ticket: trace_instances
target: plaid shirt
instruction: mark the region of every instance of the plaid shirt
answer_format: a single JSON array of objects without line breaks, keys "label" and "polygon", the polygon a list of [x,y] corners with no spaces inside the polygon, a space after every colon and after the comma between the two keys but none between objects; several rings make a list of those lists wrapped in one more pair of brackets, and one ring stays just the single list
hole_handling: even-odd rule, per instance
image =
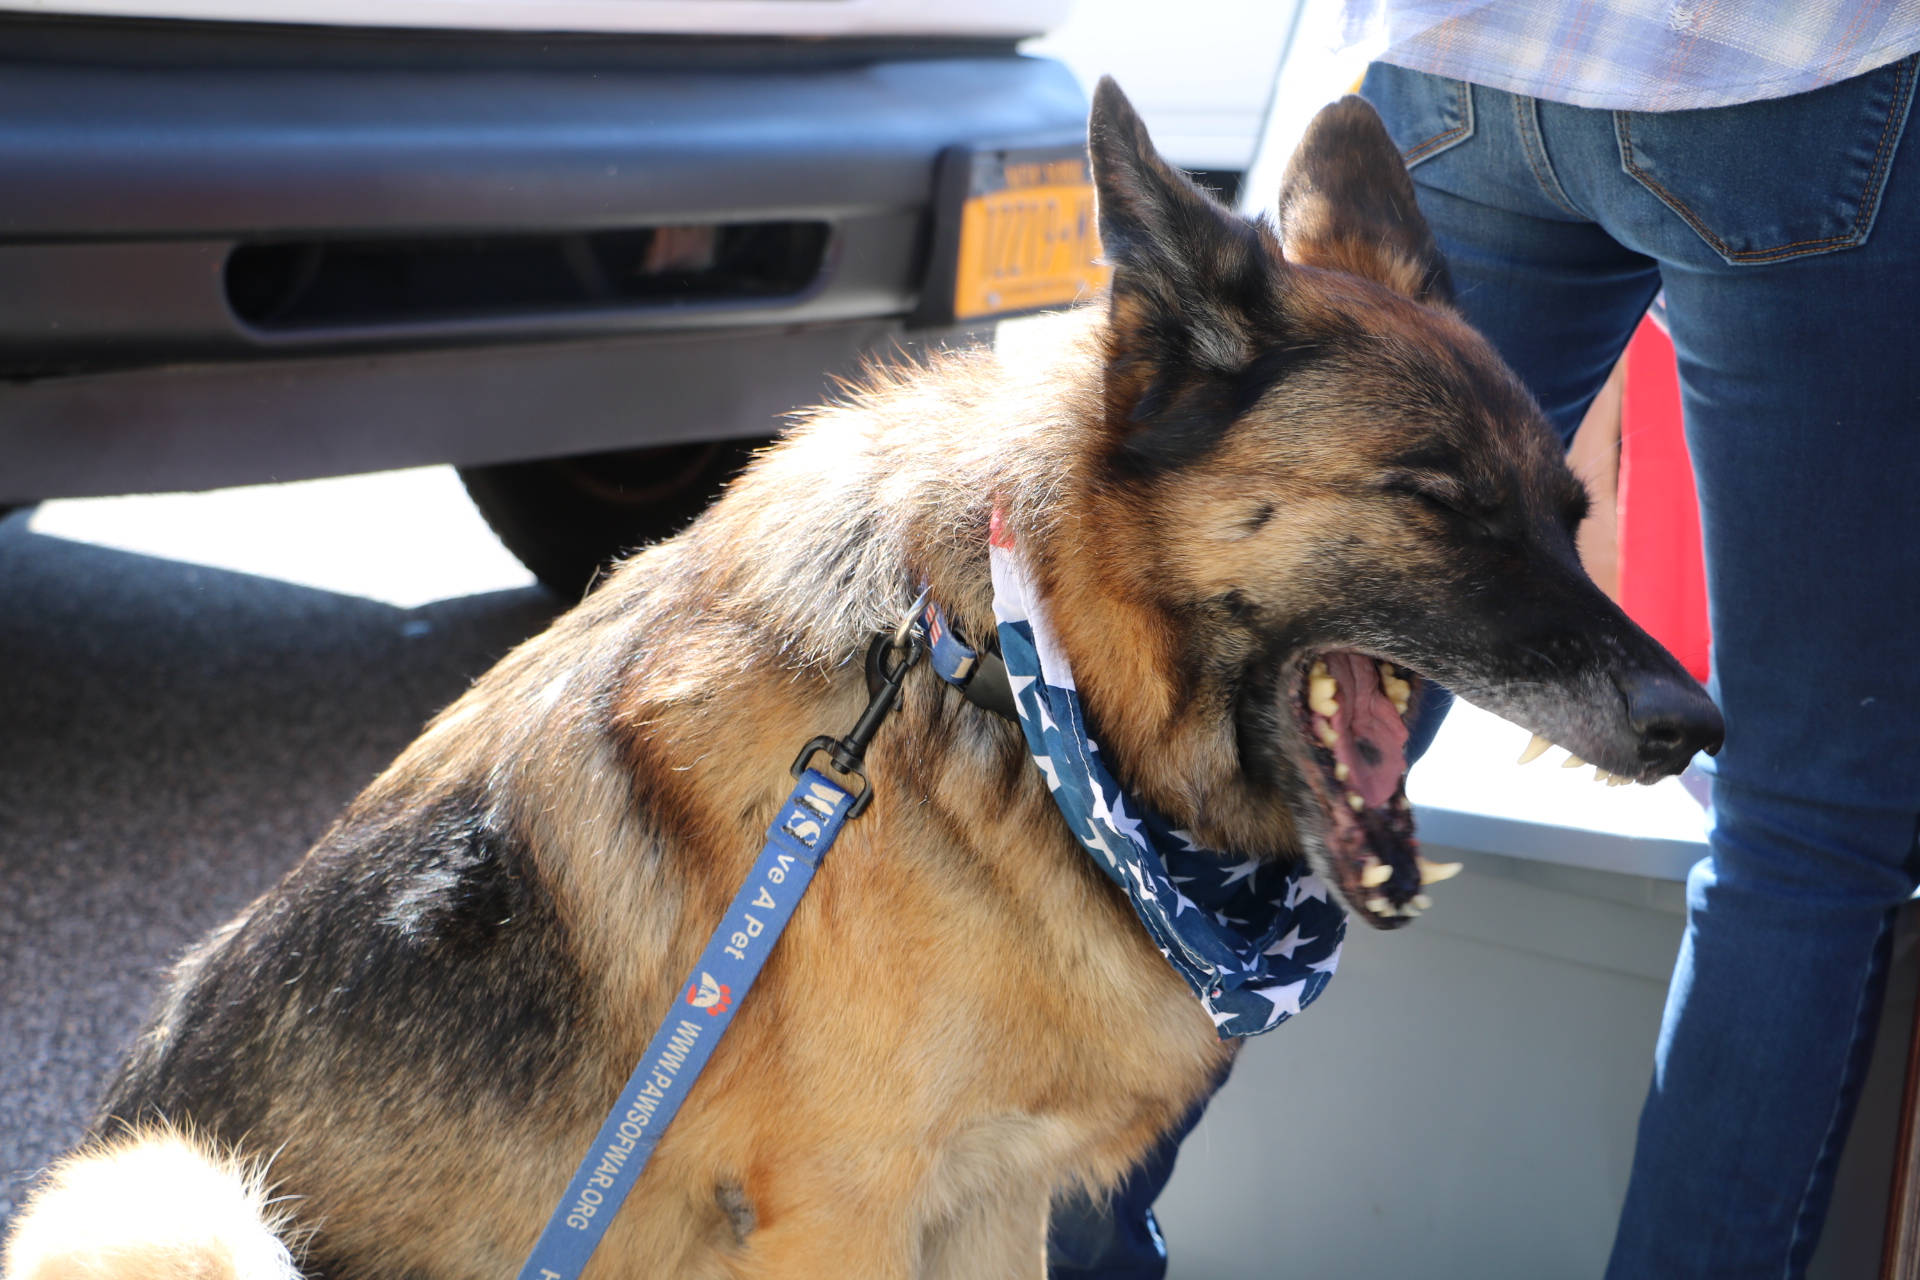
[{"label": "plaid shirt", "polygon": [[1663,111],[1721,106],[1800,93],[1867,72],[1920,49],[1920,0],[1343,0],[1343,35],[1348,46],[1385,31],[1384,62],[1543,99],[1605,110]]}]

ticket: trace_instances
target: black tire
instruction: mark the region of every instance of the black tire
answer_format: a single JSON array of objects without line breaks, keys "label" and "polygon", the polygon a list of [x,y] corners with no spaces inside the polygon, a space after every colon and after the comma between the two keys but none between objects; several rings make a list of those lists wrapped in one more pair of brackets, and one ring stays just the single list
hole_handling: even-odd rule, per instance
[{"label": "black tire", "polygon": [[459,473],[474,503],[504,545],[547,587],[570,600],[585,595],[613,560],[639,546],[671,536],[701,514],[770,438],[706,441],[528,462],[459,468]]}]

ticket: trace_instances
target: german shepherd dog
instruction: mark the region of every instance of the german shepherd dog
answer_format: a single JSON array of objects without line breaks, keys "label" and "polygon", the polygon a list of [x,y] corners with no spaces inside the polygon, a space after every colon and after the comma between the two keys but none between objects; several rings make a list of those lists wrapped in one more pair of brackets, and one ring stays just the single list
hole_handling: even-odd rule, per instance
[{"label": "german shepherd dog", "polygon": [[[507,1280],[517,1269],[761,845],[800,743],[852,724],[869,698],[858,659],[925,585],[964,635],[992,637],[989,521],[1014,532],[1104,753],[1131,791],[1220,851],[1313,864],[1371,926],[1403,926],[1421,883],[1404,796],[1401,705],[1434,679],[1626,779],[1654,781],[1720,740],[1720,718],[1697,684],[1584,576],[1572,539],[1588,503],[1533,400],[1449,304],[1448,279],[1400,159],[1370,106],[1351,96],[1318,116],[1286,175],[1279,228],[1231,215],[1164,162],[1110,81],[1095,95],[1089,140],[1111,291],[1056,321],[1043,356],[1006,365],[982,348],[883,373],[802,421],[688,531],[629,559],[596,592],[478,681],[377,779],[284,881],[187,955],[105,1100],[89,1141],[47,1177],[8,1246],[10,1280],[321,1277],[331,1280]],[[1112,1187],[1217,1077],[1232,1051],[1113,886],[1071,837],[1017,726],[973,705],[921,664],[867,758],[876,803],[845,832],[591,1265],[589,1277],[1040,1277],[1054,1197]]]}]

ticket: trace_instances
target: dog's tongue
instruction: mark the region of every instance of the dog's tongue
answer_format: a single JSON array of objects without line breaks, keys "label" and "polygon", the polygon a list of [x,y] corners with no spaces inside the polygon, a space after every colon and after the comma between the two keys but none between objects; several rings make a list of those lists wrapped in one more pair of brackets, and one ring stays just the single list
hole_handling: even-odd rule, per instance
[{"label": "dog's tongue", "polygon": [[1395,795],[1406,769],[1405,756],[1408,728],[1382,688],[1375,660],[1359,653],[1334,651],[1323,655],[1329,672],[1337,681],[1339,710],[1331,722],[1341,735],[1332,749],[1337,760],[1347,765],[1351,775],[1347,783],[1371,808],[1383,805]]}]

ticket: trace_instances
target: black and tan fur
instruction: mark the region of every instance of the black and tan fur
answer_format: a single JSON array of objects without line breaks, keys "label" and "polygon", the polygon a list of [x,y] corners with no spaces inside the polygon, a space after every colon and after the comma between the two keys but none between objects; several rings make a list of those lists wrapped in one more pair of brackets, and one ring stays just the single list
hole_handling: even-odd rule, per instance
[{"label": "black and tan fur", "polygon": [[[380,777],[282,884],[188,955],[104,1104],[94,1140],[51,1179],[11,1245],[9,1280],[267,1275],[260,1241],[185,1214],[167,1239],[101,1169],[170,1147],[175,1131],[275,1188],[299,1269],[327,1280],[507,1280],[520,1264],[582,1151],[756,853],[800,742],[849,727],[867,700],[858,658],[925,582],[965,632],[993,633],[985,538],[996,504],[1032,562],[1104,748],[1136,791],[1220,848],[1288,859],[1316,852],[1320,819],[1293,705],[1309,653],[1348,645],[1437,678],[1624,775],[1673,773],[1713,733],[1698,688],[1585,580],[1572,545],[1585,500],[1527,394],[1445,303],[1445,274],[1384,131],[1358,98],[1323,112],[1289,173],[1282,233],[1227,215],[1157,158],[1127,102],[1109,83],[1097,97],[1091,134],[1105,244],[1116,268],[1111,298],[1058,319],[1044,352],[1013,368],[980,349],[889,374],[803,421],[686,534],[630,559],[602,588],[476,683]],[[874,807],[848,827],[592,1267],[590,1277],[1040,1276],[1051,1198],[1111,1185],[1214,1080],[1231,1049],[1061,822],[1016,727],[972,706],[921,667],[871,750]]]}]

